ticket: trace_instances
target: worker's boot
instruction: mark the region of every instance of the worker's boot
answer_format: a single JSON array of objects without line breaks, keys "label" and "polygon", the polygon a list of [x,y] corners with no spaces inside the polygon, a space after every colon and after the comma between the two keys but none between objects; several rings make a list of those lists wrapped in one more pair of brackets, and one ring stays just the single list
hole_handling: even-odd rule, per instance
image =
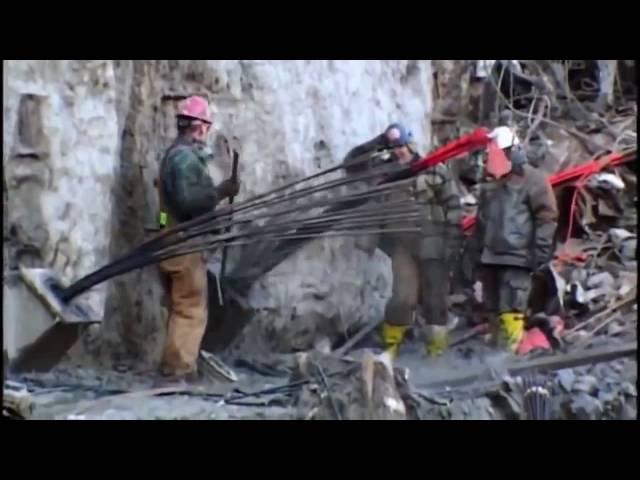
[{"label": "worker's boot", "polygon": [[425,352],[427,356],[433,358],[441,356],[446,350],[448,343],[448,329],[446,326],[432,325],[426,326],[426,337]]},{"label": "worker's boot", "polygon": [[386,351],[394,358],[397,356],[399,346],[402,342],[409,327],[405,326],[401,326],[391,325],[385,322],[382,327],[382,335]]},{"label": "worker's boot", "polygon": [[508,312],[500,314],[496,338],[496,343],[499,348],[507,350],[511,352],[515,352],[524,335],[524,314],[516,312]]},{"label": "worker's boot", "polygon": [[202,381],[202,376],[197,368],[192,370],[178,372],[166,366],[162,366],[153,383],[155,388],[176,387],[181,387],[198,386]]}]

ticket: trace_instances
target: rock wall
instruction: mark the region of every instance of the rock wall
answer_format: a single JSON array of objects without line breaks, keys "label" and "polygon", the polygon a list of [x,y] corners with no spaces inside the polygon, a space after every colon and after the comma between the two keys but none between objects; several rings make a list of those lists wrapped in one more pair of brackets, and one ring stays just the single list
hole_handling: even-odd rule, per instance
[{"label": "rock wall", "polygon": [[[112,63],[105,61],[4,61],[4,101],[3,162],[7,201],[7,242],[4,246],[10,268],[20,264],[31,266],[46,266],[54,269],[67,281],[90,272],[107,258],[110,239],[109,219],[112,211],[111,189],[116,177],[116,167],[119,162],[119,133],[115,110],[115,80]],[[103,310],[106,289],[103,284],[87,294],[93,306],[100,314]]]},{"label": "rock wall", "polygon": [[[6,63],[4,162],[9,204],[10,232],[17,248],[29,247],[31,261],[13,251],[12,260],[50,265],[69,279],[80,277],[148,237],[157,215],[157,196],[155,186],[160,156],[175,135],[174,116],[178,102],[186,95],[199,92],[212,101],[217,131],[238,137],[241,144],[240,176],[243,183],[239,201],[298,177],[308,175],[338,163],[350,148],[373,137],[392,121],[403,121],[411,126],[421,149],[429,148],[432,74],[430,61],[251,61],[229,60],[191,61],[115,61],[11,61]],[[285,351],[309,347],[317,330],[334,340],[340,332],[365,320],[380,317],[391,286],[388,258],[378,252],[371,258],[354,248],[353,239],[324,239],[313,242],[255,285],[250,301],[262,310],[255,325],[259,332],[272,331],[274,340],[267,345]],[[158,358],[164,335],[165,312],[157,268],[151,267],[125,275],[91,291],[93,301],[105,307],[105,321],[97,342],[87,344],[101,359],[113,361],[132,359],[153,364]],[[221,160],[210,167],[217,182],[230,173],[230,165]]]}]

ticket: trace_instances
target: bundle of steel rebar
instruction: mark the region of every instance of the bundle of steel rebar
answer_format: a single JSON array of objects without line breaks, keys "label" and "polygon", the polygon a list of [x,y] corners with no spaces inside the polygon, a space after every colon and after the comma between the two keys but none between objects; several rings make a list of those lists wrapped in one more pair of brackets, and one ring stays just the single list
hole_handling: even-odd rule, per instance
[{"label": "bundle of steel rebar", "polygon": [[[213,249],[222,245],[245,245],[258,241],[284,245],[274,257],[274,265],[280,262],[283,254],[291,251],[310,239],[321,236],[367,235],[383,232],[418,232],[419,207],[412,200],[388,201],[389,194],[408,187],[411,180],[397,180],[399,171],[407,170],[392,164],[383,164],[364,173],[331,180],[300,188],[301,184],[310,182],[341,169],[341,165],[290,183],[231,206],[220,207],[214,211],[166,230],[135,248],[127,254],[81,279],[59,292],[60,299],[67,301],[107,279],[177,256]],[[345,188],[353,191],[340,194],[340,190]]]},{"label": "bundle of steel rebar", "polygon": [[523,379],[524,393],[524,412],[528,420],[551,420],[552,408],[550,388],[546,379],[542,376],[533,375]]},{"label": "bundle of steel rebar", "polygon": [[[311,212],[315,208],[325,207],[321,215],[341,212],[359,207],[371,201],[383,203],[386,195],[406,186],[403,181],[428,168],[484,146],[489,142],[487,129],[481,128],[435,150],[407,167],[385,161],[389,148],[380,150],[374,155],[366,155],[282,186],[232,206],[220,207],[214,211],[166,230],[153,239],[145,242],[125,255],[65,288],[57,288],[57,296],[65,303],[92,287],[109,279],[136,269],[187,253],[210,249],[220,244],[232,244],[240,245],[267,239],[270,246],[269,251],[261,248],[243,253],[243,261],[237,263],[227,277],[227,285],[242,297],[246,294],[255,280],[269,271],[311,239],[324,235],[365,235],[383,232],[419,231],[411,212],[387,212],[389,219],[381,218],[382,206],[377,209],[378,217],[372,218],[360,217],[357,226],[345,224],[346,218],[325,218],[311,226],[308,219],[296,219],[294,213]],[[359,193],[343,196],[332,194],[328,198],[318,199],[313,196],[319,194],[329,195],[329,191],[343,187],[352,187],[359,184],[376,185]],[[279,226],[280,230],[267,232],[264,228],[265,218],[287,215],[294,217],[289,224]],[[345,178],[326,181],[320,184],[297,188],[302,185],[343,169],[350,174]],[[237,226],[241,233],[245,227],[254,236],[252,241],[246,232],[244,238],[230,232],[220,235],[220,231],[230,230],[230,226]],[[278,211],[274,214],[271,208],[285,202],[296,203],[295,207]],[[208,235],[218,235],[215,239],[187,246],[193,239]],[[390,228],[392,219],[404,221],[399,229]],[[335,225],[341,221],[341,230],[335,230]],[[410,211],[410,200],[404,206]]]}]

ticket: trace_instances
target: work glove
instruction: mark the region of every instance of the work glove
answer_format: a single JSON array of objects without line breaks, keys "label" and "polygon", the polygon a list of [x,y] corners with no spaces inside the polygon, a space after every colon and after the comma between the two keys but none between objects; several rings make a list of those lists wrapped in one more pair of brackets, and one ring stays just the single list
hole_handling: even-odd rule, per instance
[{"label": "work glove", "polygon": [[217,189],[218,193],[221,198],[226,198],[230,197],[235,196],[239,193],[240,184],[236,179],[230,178],[225,180],[219,185]]}]

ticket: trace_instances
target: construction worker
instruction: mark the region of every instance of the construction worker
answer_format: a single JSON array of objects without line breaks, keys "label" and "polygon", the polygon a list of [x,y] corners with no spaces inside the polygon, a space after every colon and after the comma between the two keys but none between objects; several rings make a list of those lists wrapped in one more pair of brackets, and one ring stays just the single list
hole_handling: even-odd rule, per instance
[{"label": "construction worker", "polygon": [[502,126],[496,128],[491,134],[504,154],[487,161],[487,173],[498,179],[483,186],[480,194],[476,228],[471,240],[471,247],[475,251],[482,283],[484,303],[495,322],[493,332],[497,345],[512,352],[516,350],[524,334],[525,316],[531,284],[531,274],[552,260],[554,239],[558,214],[555,197],[545,174],[527,164],[526,152],[511,127]]},{"label": "construction worker", "polygon": [[[216,188],[207,170],[207,162],[213,158],[213,151],[205,144],[212,128],[212,119],[207,100],[199,96],[191,96],[181,104],[177,117],[178,137],[168,149],[161,163],[159,188],[160,218],[160,228],[170,227],[212,211],[220,200],[238,194],[239,184],[232,179],[225,180]],[[161,374],[172,379],[196,380],[197,376],[197,360],[207,321],[207,285],[206,268],[203,253],[194,253],[166,260],[160,264],[161,271],[167,276],[170,300],[167,336],[161,364]]]},{"label": "construction worker", "polygon": [[[461,225],[462,213],[460,198],[453,186],[453,178],[448,167],[441,164],[423,171],[405,192],[394,194],[394,201],[399,196],[408,195],[423,205],[422,232],[418,234],[401,234],[397,233],[383,234],[379,243],[380,248],[391,258],[393,278],[392,297],[386,306],[382,334],[386,349],[395,357],[409,327],[414,324],[416,311],[419,301],[426,324],[426,351],[429,356],[436,356],[443,353],[447,344],[447,322],[448,318],[447,299],[449,292],[449,272],[447,259],[454,244],[459,246],[462,239]],[[362,159],[368,149],[373,155],[377,150],[390,148],[392,160],[407,167],[421,158],[414,145],[412,134],[402,124],[392,124],[381,135],[349,152],[345,162],[351,172],[360,167],[355,159]]]}]

